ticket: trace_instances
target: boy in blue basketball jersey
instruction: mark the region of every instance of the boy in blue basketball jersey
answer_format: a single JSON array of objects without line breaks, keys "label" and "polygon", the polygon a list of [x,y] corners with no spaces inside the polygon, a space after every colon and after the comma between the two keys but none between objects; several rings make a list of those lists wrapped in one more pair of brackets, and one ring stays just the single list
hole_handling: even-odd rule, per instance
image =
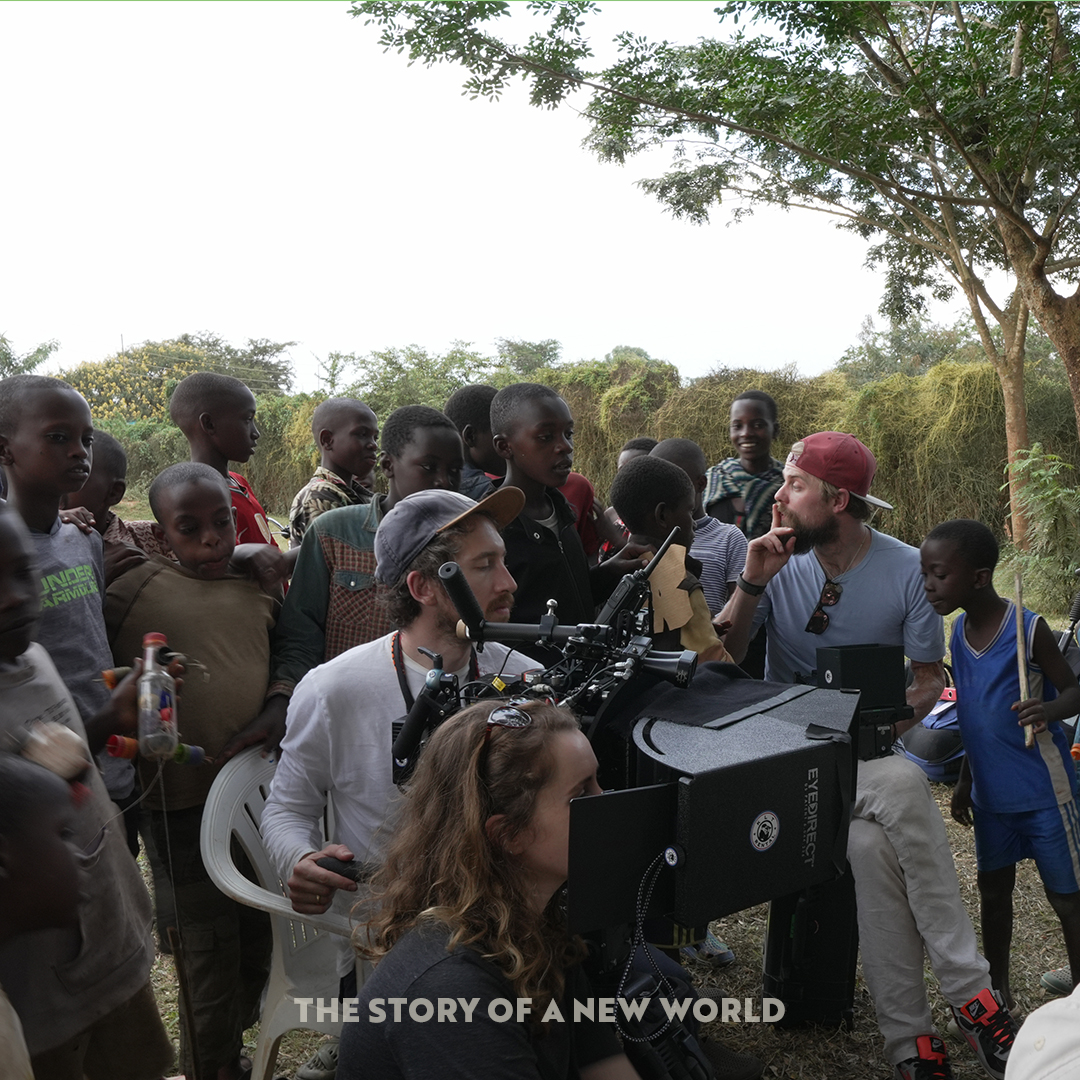
[{"label": "boy in blue basketball jersey", "polygon": [[[967,756],[952,799],[952,816],[963,825],[974,823],[984,951],[995,987],[1010,1006],[1009,959],[1013,919],[1012,900],[1016,863],[1026,857],[1035,859],[1048,898],[1061,922],[1074,987],[1080,982],[1080,818],[1075,771],[1061,720],[1080,712],[1080,687],[1043,618],[1025,609],[1022,617],[1031,696],[1020,700],[1015,605],[997,594],[991,581],[999,547],[990,530],[977,521],[953,520],[936,527],[921,546],[924,587],[930,604],[942,615],[963,608],[953,627],[951,650],[960,725]],[[1034,746],[1025,746],[1025,727],[1035,731]]]}]

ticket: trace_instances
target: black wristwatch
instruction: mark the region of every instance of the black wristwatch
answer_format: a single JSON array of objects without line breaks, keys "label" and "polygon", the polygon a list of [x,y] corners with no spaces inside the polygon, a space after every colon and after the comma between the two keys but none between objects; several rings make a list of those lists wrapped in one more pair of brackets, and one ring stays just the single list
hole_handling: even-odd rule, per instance
[{"label": "black wristwatch", "polygon": [[759,596],[764,593],[766,589],[766,585],[756,585],[748,582],[740,571],[737,580],[737,586],[750,595],[755,596]]}]

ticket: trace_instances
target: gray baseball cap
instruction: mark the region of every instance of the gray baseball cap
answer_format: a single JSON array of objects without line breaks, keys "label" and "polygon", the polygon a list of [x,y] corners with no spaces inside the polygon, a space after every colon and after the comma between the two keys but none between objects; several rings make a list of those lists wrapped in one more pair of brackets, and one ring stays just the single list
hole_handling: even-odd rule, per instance
[{"label": "gray baseball cap", "polygon": [[399,501],[380,522],[376,531],[374,546],[377,566],[374,577],[382,584],[391,585],[397,582],[424,548],[441,532],[473,514],[481,512],[490,516],[501,530],[520,514],[525,504],[524,492],[515,487],[502,486],[478,502],[460,493],[437,489],[430,489],[414,493]]}]

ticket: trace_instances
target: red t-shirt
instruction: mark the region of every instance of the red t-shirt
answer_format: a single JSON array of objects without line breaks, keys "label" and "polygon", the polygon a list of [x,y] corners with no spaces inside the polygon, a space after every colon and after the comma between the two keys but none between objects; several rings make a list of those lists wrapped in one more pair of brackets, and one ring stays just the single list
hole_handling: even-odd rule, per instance
[{"label": "red t-shirt", "polygon": [[236,473],[229,471],[228,478],[232,504],[236,512],[236,543],[274,543],[264,510],[244,477]]},{"label": "red t-shirt", "polygon": [[594,512],[595,492],[591,482],[580,473],[570,472],[560,490],[575,511],[577,518],[576,527],[586,554],[590,558],[598,553],[601,546],[601,542],[596,525]]}]

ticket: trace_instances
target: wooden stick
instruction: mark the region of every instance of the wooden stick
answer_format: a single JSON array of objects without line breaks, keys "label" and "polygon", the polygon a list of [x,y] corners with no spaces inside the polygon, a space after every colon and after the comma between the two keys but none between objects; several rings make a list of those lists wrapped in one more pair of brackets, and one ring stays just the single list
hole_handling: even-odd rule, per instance
[{"label": "wooden stick", "polygon": [[[1020,570],[1015,572],[1016,639],[1017,643],[1017,656],[1020,692],[1020,701],[1026,701],[1029,697],[1029,688],[1027,668],[1022,596],[1022,582]],[[1024,731],[1025,747],[1030,748],[1035,745],[1035,734],[1031,725],[1026,725]]]},{"label": "wooden stick", "polygon": [[201,1067],[196,1038],[195,1023],[192,1011],[190,992],[182,942],[177,927],[170,925],[167,929],[167,936],[172,953],[179,988],[178,1009],[180,1023],[187,1038],[187,1046],[194,1071],[191,1080],[205,1080]]}]

